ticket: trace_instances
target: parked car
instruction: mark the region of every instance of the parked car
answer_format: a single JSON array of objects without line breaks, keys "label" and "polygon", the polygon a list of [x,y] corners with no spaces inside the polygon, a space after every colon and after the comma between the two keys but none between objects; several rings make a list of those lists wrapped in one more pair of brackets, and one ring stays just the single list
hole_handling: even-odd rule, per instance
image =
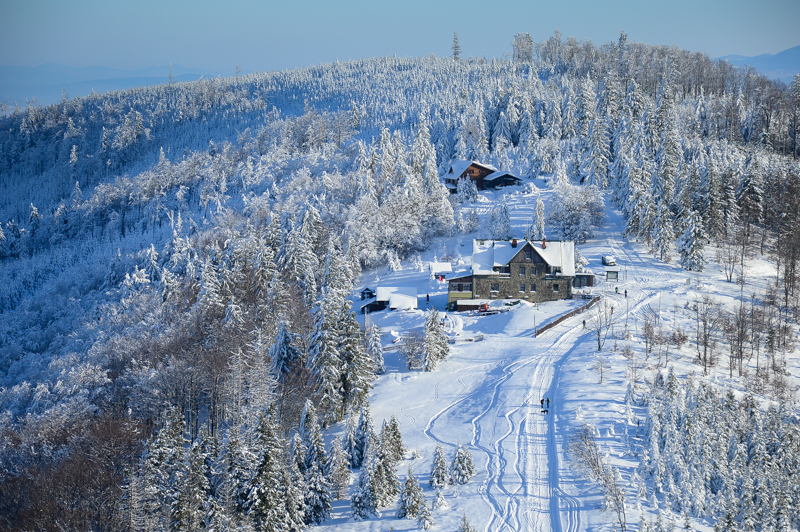
[{"label": "parked car", "polygon": [[612,266],[616,265],[616,261],[614,256],[609,255],[605,255],[607,256],[602,256],[601,260],[603,265],[608,266]]}]

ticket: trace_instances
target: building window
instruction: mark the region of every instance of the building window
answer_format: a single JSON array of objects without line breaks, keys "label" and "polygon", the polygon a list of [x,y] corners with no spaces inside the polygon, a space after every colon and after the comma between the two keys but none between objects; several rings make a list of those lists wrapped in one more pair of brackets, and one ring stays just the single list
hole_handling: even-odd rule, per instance
[{"label": "building window", "polygon": [[530,251],[526,251],[525,254],[525,259],[527,260],[531,260],[532,256]]},{"label": "building window", "polygon": [[526,270],[524,266],[521,266],[519,272],[520,275],[524,275],[526,274]]},{"label": "building window", "polygon": [[536,284],[532,284],[531,287],[531,292],[536,292]]},{"label": "building window", "polygon": [[499,292],[499,283],[492,283],[490,286],[490,291],[495,292]]},{"label": "building window", "polygon": [[522,292],[525,292],[525,284],[523,283],[524,284],[520,284],[520,290],[518,291]]},{"label": "building window", "polygon": [[559,286],[558,284],[554,284],[553,287],[553,291],[555,292],[559,292]]}]

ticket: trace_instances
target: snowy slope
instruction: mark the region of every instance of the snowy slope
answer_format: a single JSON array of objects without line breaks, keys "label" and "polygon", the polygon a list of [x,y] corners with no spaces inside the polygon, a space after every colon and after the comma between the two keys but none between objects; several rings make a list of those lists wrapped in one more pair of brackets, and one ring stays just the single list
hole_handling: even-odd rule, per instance
[{"label": "snowy slope", "polygon": [[[631,346],[635,360],[644,360],[641,332],[644,316],[657,317],[664,328],[692,329],[692,313],[683,307],[701,294],[710,294],[723,301],[734,301],[740,287],[726,282],[713,261],[702,274],[689,274],[676,265],[655,260],[641,244],[622,239],[622,216],[609,208],[607,223],[597,238],[578,246],[600,281],[593,291],[614,306],[613,330],[601,350],[610,367],[601,386],[594,365],[597,359],[597,339],[589,324],[584,330],[583,321],[591,312],[573,317],[535,339],[533,328],[583,304],[578,300],[542,304],[539,309],[523,302],[505,314],[484,317],[451,312],[446,323],[463,338],[483,334],[485,341],[453,344],[450,358],[430,373],[407,370],[390,343],[404,331],[424,326],[425,292],[431,295],[431,304],[443,311],[446,301],[446,284],[430,280],[427,271],[419,271],[406,262],[400,272],[364,272],[363,284],[416,285],[420,298],[418,311],[373,313],[370,317],[383,331],[387,372],[376,380],[371,397],[372,413],[377,425],[394,414],[398,417],[406,446],[422,455],[414,460],[410,451],[398,468],[401,483],[411,467],[423,486],[430,506],[437,495],[427,483],[437,442],[443,445],[450,459],[458,442],[469,445],[479,473],[466,485],[444,490],[450,508],[433,510],[437,530],[455,530],[463,513],[478,530],[552,530],[556,531],[613,530],[614,514],[601,511],[601,493],[598,487],[572,470],[566,451],[567,437],[584,422],[594,424],[603,453],[619,471],[626,488],[629,525],[640,522],[639,504],[647,519],[653,521],[656,510],[650,502],[637,500],[635,474],[638,463],[635,448],[646,411],[626,404],[629,360],[621,354],[624,346]],[[396,506],[381,509],[381,516],[362,522],[351,521],[348,501],[338,501],[333,518],[319,528],[327,530],[417,530],[416,520],[396,520]],[[651,381],[656,373],[672,366],[679,376],[702,374],[702,368],[694,364],[694,349],[689,342],[679,350],[672,349],[658,365],[653,354],[644,364],[643,377]],[[535,195],[516,192],[506,196],[516,231],[520,234],[535,205]],[[606,253],[615,255],[621,268],[619,285],[604,281],[599,257]],[[764,262],[755,258],[748,290],[762,290],[769,273]],[[728,378],[722,363],[708,377],[712,382],[742,390],[741,382]],[[468,239],[462,237],[463,248],[454,240],[443,242],[421,259],[430,261],[437,250],[469,249]],[[549,414],[541,413],[540,399],[551,398]],[[663,510],[663,518],[682,525],[682,518]],[[697,530],[710,530],[714,523],[692,521]],[[800,373],[796,359],[792,361],[791,374]],[[550,191],[541,193],[546,202]]]}]

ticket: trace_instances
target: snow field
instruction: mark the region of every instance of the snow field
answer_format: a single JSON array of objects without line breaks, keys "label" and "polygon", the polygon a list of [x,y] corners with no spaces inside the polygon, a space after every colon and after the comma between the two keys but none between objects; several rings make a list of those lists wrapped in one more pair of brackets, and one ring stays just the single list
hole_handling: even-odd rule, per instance
[{"label": "snow field", "polygon": [[[571,318],[535,339],[532,327],[544,324],[586,302],[575,300],[543,304],[537,309],[524,301],[505,314],[480,317],[463,313],[448,313],[448,331],[466,337],[483,333],[485,341],[451,345],[451,356],[433,372],[408,371],[396,350],[385,351],[387,373],[377,378],[370,399],[376,428],[393,414],[398,418],[408,453],[397,469],[402,483],[410,466],[424,488],[430,506],[437,493],[427,483],[437,442],[443,445],[450,461],[458,443],[469,445],[478,473],[468,484],[443,490],[450,508],[433,510],[434,529],[455,530],[463,513],[479,530],[538,530],[569,531],[614,529],[613,514],[601,511],[602,495],[600,488],[571,469],[566,450],[568,436],[583,423],[595,425],[602,454],[618,470],[626,488],[629,525],[640,522],[633,479],[639,461],[635,453],[636,437],[644,432],[645,409],[626,406],[629,361],[621,352],[629,346],[635,359],[643,360],[642,328],[645,317],[657,319],[666,329],[678,326],[691,335],[692,313],[683,307],[705,292],[724,302],[736,299],[739,286],[726,282],[713,260],[702,274],[685,272],[676,264],[657,261],[641,244],[621,239],[623,221],[619,213],[608,208],[606,225],[593,240],[577,246],[590,262],[597,284],[589,291],[606,299],[615,308],[610,332],[601,353],[609,365],[601,385],[593,367],[598,357],[596,337],[590,323],[591,311]],[[417,270],[406,260],[399,271],[364,272],[363,285],[417,286],[420,310],[374,313],[368,317],[382,329],[385,348],[401,332],[423,327],[425,307],[445,308],[448,284],[429,279],[429,272]],[[382,517],[360,522],[349,520],[349,505],[341,500],[323,529],[368,530],[416,530],[416,520],[395,520],[396,505],[381,510]],[[651,354],[639,377],[650,381],[669,364],[679,377],[703,372],[693,361],[693,348],[689,342],[679,350],[672,348],[659,368]],[[535,193],[515,192],[506,195],[516,235],[523,233],[535,206]],[[424,263],[447,251],[451,255],[468,253],[471,235],[442,241],[420,256]],[[622,269],[618,282],[606,282],[600,256],[613,253]],[[770,267],[762,260],[754,260],[751,289],[761,289]],[[742,388],[741,382],[727,378],[725,368],[718,365],[709,378],[721,385]],[[488,192],[471,208],[482,210],[500,194]],[[549,414],[541,413],[540,399],[551,398]],[[710,530],[713,523],[692,521],[697,530]],[[642,508],[649,520],[654,520],[653,510],[645,500]],[[664,518],[680,524],[681,518],[665,511]],[[542,198],[547,202],[549,189],[541,189]],[[411,458],[415,448],[422,457]],[[625,330],[630,331],[631,340],[625,340]],[[471,257],[460,257],[467,266]]]}]

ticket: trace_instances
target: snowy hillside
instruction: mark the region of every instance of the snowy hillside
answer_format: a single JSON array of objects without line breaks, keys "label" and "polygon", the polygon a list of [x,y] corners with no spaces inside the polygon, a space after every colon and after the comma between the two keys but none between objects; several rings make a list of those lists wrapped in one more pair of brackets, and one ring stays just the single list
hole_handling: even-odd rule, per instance
[{"label": "snowy hillside", "polygon": [[[800,311],[800,198],[795,93],[756,75],[694,53],[620,40],[600,47],[555,35],[541,44],[515,38],[515,60],[378,58],[286,71],[135,89],[1,113],[0,141],[0,528],[10,530],[196,530],[409,529],[436,523],[433,529],[545,530],[669,529],[669,522],[698,529],[796,530],[798,433],[796,341]],[[575,241],[575,268],[593,273],[595,286],[574,291],[588,297],[544,303],[494,301],[495,315],[444,312],[449,289],[425,267],[432,261],[455,274],[470,266],[473,239]],[[455,160],[477,161],[520,177],[522,184],[489,191],[461,183],[452,195],[440,180]],[[360,314],[360,292],[392,286],[408,308],[416,288],[418,309]],[[537,335],[534,331],[591,302],[593,307]],[[618,282],[607,280],[603,257],[616,257]],[[456,485],[448,484],[446,465],[457,454]]]}]

